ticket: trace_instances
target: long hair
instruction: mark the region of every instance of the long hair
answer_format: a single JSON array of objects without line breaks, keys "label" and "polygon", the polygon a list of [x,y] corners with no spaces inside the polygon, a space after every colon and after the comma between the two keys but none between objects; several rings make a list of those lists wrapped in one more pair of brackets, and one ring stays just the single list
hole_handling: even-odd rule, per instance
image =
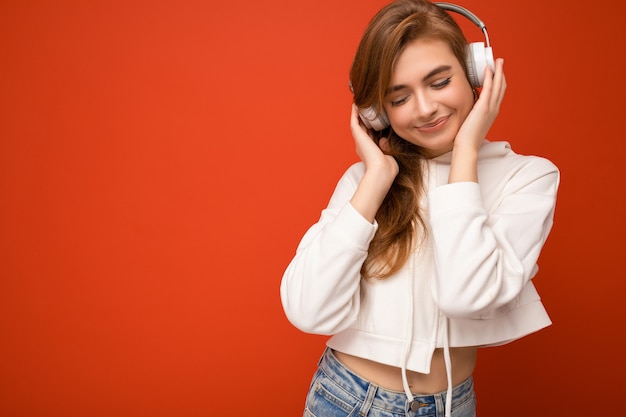
[{"label": "long hair", "polygon": [[[418,39],[441,40],[447,43],[467,74],[465,59],[467,41],[458,25],[444,10],[426,0],[397,0],[380,10],[369,23],[357,49],[350,73],[355,104],[360,108],[372,107],[382,112],[385,93],[391,81],[396,62],[406,46]],[[424,157],[419,147],[400,137],[389,127],[379,132],[371,131],[376,143],[382,138],[388,138],[389,148],[385,152],[395,158],[399,166],[399,172],[376,215],[378,229],[370,245],[368,254],[361,271],[363,277],[386,278],[396,272],[406,263],[417,243],[427,238],[425,222],[419,207],[419,202],[424,186],[423,181]]]}]

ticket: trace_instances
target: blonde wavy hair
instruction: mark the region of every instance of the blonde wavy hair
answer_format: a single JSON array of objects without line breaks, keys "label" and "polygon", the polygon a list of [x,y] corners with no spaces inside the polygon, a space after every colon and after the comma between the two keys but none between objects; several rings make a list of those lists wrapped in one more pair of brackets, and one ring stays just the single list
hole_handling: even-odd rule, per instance
[{"label": "blonde wavy hair", "polygon": [[[467,41],[458,25],[443,9],[426,0],[397,0],[380,10],[369,23],[359,44],[350,72],[350,77],[355,103],[359,108],[383,109],[384,94],[391,82],[395,64],[406,46],[418,39],[441,40],[447,43],[467,74],[465,59]],[[423,162],[425,158],[419,147],[403,139],[389,127],[379,132],[370,131],[376,143],[382,138],[388,138],[389,148],[384,151],[395,158],[399,166],[399,172],[376,215],[379,227],[370,245],[368,255],[361,269],[362,277],[384,279],[398,271],[408,260],[416,244],[426,238],[426,229],[423,216],[419,209],[419,202],[423,189]]]}]

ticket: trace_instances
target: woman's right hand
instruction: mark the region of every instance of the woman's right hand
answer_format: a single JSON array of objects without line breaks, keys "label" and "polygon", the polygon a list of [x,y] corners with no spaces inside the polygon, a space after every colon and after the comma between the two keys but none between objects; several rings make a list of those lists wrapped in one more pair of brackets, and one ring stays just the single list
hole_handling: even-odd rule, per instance
[{"label": "woman's right hand", "polygon": [[357,106],[353,103],[352,108],[350,127],[356,146],[356,152],[364,164],[367,172],[368,170],[377,171],[377,174],[388,181],[387,189],[390,187],[399,170],[396,160],[391,156],[384,153],[381,149],[382,146],[383,150],[387,144],[387,139],[383,137],[380,141],[380,148],[374,141],[360,120]]},{"label": "woman's right hand", "polygon": [[[365,173],[359,184],[351,201],[353,207],[372,223],[377,212],[399,171],[399,166],[393,157],[384,153],[374,141],[359,119],[359,112],[357,106],[353,103],[352,108],[350,126],[358,155],[365,166]],[[386,138],[382,138],[379,142],[384,149],[388,142]]]}]

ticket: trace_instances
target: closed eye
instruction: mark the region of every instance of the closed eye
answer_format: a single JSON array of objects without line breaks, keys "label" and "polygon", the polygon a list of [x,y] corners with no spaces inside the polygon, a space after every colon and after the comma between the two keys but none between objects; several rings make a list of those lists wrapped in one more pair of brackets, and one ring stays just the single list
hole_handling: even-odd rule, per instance
[{"label": "closed eye", "polygon": [[398,106],[403,104],[408,100],[409,96],[405,96],[399,99],[395,100],[394,100],[390,102],[391,106]]},{"label": "closed eye", "polygon": [[[437,90],[445,87],[450,84],[451,80],[452,77],[448,77],[440,81],[434,83],[430,85],[431,87],[432,88]],[[410,96],[411,95],[407,95],[402,97],[395,100],[390,101],[390,104],[392,107],[399,106],[403,104],[409,100]],[[398,89],[403,89],[403,86],[399,86]]]},{"label": "closed eye", "polygon": [[450,84],[451,80],[451,77],[449,77],[439,82],[432,84],[431,87],[435,89],[439,89],[443,88],[449,84]]}]

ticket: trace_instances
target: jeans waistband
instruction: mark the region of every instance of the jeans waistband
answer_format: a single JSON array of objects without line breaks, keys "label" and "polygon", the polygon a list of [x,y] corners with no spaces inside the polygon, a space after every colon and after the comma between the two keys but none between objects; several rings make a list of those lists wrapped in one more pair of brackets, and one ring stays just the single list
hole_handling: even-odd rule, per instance
[{"label": "jeans waistband", "polygon": [[[370,398],[372,407],[399,413],[405,413],[410,407],[409,400],[404,392],[390,390],[377,386],[369,381],[355,374],[338,361],[330,348],[326,349],[319,363],[319,367],[325,374],[346,391],[363,401],[374,392],[373,399]],[[446,400],[446,390],[442,392],[430,395],[415,395],[412,403],[417,405],[413,411],[417,411],[416,416],[431,413]],[[452,409],[465,402],[468,396],[474,395],[473,379],[470,375],[468,379],[453,388],[452,395]]]}]

